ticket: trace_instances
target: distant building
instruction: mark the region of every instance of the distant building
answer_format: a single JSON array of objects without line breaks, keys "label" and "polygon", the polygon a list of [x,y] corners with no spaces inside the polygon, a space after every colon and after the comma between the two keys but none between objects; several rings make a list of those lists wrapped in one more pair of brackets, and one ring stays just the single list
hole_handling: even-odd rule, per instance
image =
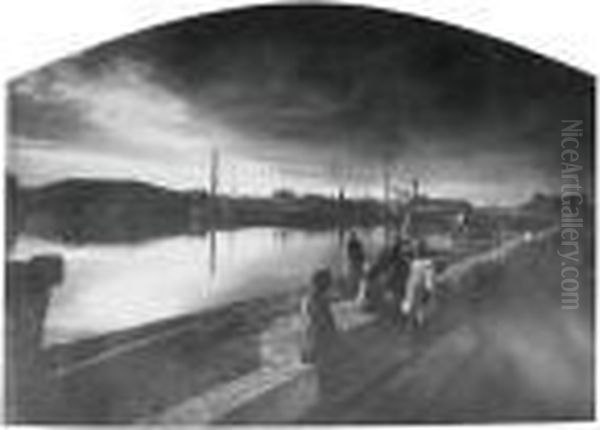
[{"label": "distant building", "polygon": [[463,229],[468,220],[473,208],[471,204],[465,200],[451,199],[440,199],[417,195],[410,203],[410,218],[406,225],[404,233],[412,238],[424,240],[428,248],[447,248],[452,247],[455,235]]},{"label": "distant building", "polygon": [[455,215],[459,213],[471,212],[473,208],[469,201],[458,199],[431,198],[424,196],[418,196],[411,201],[411,208],[413,212],[427,212],[452,213]]}]

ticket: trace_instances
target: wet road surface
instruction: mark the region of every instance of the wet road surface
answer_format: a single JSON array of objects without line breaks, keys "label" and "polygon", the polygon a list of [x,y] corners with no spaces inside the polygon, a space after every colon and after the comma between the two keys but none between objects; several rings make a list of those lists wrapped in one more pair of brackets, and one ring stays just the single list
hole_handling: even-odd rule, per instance
[{"label": "wet road surface", "polygon": [[[579,310],[561,310],[560,267],[561,262],[556,254],[558,235],[551,239],[526,245],[516,251],[500,266],[487,268],[471,278],[468,283],[442,298],[437,312],[427,327],[418,332],[399,334],[394,342],[390,329],[380,326],[361,338],[355,337],[357,348],[368,349],[375,358],[363,363],[367,368],[379,366],[388,359],[392,363],[375,378],[367,381],[360,370],[350,370],[345,376],[338,375],[331,378],[345,381],[344,391],[356,393],[342,401],[335,401],[323,390],[317,406],[310,410],[300,421],[308,423],[413,423],[512,422],[536,420],[583,420],[593,418],[592,276],[589,259],[580,264]],[[394,365],[392,355],[399,357]]]}]

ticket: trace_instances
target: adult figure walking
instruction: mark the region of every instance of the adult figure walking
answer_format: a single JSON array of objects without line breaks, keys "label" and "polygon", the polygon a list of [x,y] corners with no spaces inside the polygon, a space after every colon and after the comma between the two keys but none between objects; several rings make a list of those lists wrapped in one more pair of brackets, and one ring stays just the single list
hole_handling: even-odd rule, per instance
[{"label": "adult figure walking", "polygon": [[359,285],[364,274],[365,253],[363,244],[358,237],[357,233],[355,231],[351,231],[347,247],[348,267],[348,294],[352,297],[356,297],[359,289]]},{"label": "adult figure walking", "polygon": [[403,317],[410,327],[421,327],[425,322],[426,316],[433,304],[433,298],[435,291],[435,271],[432,259],[427,258],[425,243],[420,240],[415,248],[413,258],[410,264],[410,272],[406,284],[404,298],[401,303],[400,308]]}]

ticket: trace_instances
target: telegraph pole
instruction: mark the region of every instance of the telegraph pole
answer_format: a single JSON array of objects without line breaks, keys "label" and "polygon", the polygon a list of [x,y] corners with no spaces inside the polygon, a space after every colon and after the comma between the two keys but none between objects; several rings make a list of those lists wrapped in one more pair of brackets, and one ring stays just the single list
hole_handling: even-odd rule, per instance
[{"label": "telegraph pole", "polygon": [[383,162],[383,185],[384,211],[383,215],[384,219],[384,239],[386,247],[389,243],[390,229],[389,223],[390,205],[390,193],[391,185],[390,187],[391,175],[389,161],[386,157]]},{"label": "telegraph pole", "polygon": [[415,200],[418,198],[419,194],[419,180],[416,178],[415,177],[412,181],[412,191],[413,189],[412,195],[412,199]]},{"label": "telegraph pole", "polygon": [[401,231],[402,236],[407,236],[409,227],[410,227],[412,215],[412,210],[414,206],[416,206],[419,195],[420,189],[420,183],[418,178],[413,178],[411,183],[412,185],[412,192],[409,198],[408,204],[406,206],[405,213],[402,226]]},{"label": "telegraph pole", "polygon": [[210,167],[210,182],[209,186],[210,194],[211,199],[214,199],[217,195],[219,183],[219,153],[217,149],[213,148],[211,152],[211,159],[210,157],[211,162]]},{"label": "telegraph pole", "polygon": [[216,255],[217,251],[216,230],[217,216],[219,216],[217,209],[218,206],[217,197],[219,182],[219,151],[214,147],[211,152],[210,161],[210,179],[209,188],[210,192],[209,199],[209,263],[210,275],[214,276],[216,272]]}]

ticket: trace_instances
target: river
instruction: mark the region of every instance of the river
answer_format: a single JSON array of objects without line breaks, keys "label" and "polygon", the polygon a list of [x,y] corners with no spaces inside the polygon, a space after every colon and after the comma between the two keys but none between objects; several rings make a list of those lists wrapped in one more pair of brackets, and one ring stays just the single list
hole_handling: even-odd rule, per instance
[{"label": "river", "polygon": [[[280,228],[248,228],[235,230],[211,232],[201,236],[183,236],[150,240],[140,243],[94,244],[75,245],[48,241],[29,236],[21,236],[10,253],[10,259],[23,260],[42,253],[54,253],[62,255],[65,261],[65,275],[62,283],[54,289],[44,326],[44,342],[46,346],[69,342],[136,327],[164,319],[187,315],[254,297],[293,289],[307,284],[313,271],[317,268],[327,266],[338,274],[342,269],[345,238],[337,231],[309,231]],[[383,233],[381,229],[359,231],[368,253],[372,255],[383,242]]]}]

